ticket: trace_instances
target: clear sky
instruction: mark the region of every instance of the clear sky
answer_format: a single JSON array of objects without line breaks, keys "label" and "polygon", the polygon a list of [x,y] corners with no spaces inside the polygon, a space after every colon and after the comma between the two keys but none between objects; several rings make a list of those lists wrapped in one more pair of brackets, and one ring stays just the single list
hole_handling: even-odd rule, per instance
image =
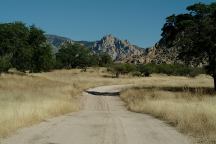
[{"label": "clear sky", "polygon": [[160,38],[161,29],[166,17],[174,13],[178,13],[185,12],[185,7],[196,2],[202,2],[206,3],[215,2],[215,0],[0,0],[0,23],[18,21],[22,21],[29,25],[34,24],[50,34],[54,34],[68,37],[74,40],[90,40],[88,41],[99,40],[103,35],[112,34],[122,39],[127,39],[132,43],[144,47],[153,46]]}]

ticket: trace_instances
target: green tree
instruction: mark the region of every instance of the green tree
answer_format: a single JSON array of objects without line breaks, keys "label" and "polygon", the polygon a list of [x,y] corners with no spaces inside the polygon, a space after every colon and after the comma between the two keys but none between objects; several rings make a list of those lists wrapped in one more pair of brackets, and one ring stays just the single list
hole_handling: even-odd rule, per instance
[{"label": "green tree", "polygon": [[101,67],[110,65],[114,62],[113,61],[110,55],[106,53],[100,53],[99,56],[99,66],[103,66]]},{"label": "green tree", "polygon": [[54,57],[53,59],[52,49],[50,45],[46,43],[42,44],[34,50],[33,58],[32,62],[33,60],[33,71],[36,72],[47,71],[51,70],[54,66],[54,61],[55,63]]},{"label": "green tree", "polygon": [[0,55],[9,54],[9,53],[13,54],[16,50],[17,48],[24,47],[29,44],[27,42],[28,38],[28,34],[29,30],[23,23],[19,22],[14,22],[16,23],[8,23],[0,24]]},{"label": "green tree", "polygon": [[142,65],[144,64],[139,64],[138,66],[137,64],[137,69],[142,75],[146,76],[150,76],[150,74],[154,73],[158,73],[156,66],[156,64],[150,64]]},{"label": "green tree", "polygon": [[51,64],[52,59],[53,60],[50,46],[48,45],[46,41],[46,37],[44,36],[44,32],[38,28],[37,29],[34,25],[29,27],[24,24],[25,23],[19,22],[13,22],[15,23],[10,23],[0,24],[0,56],[3,57],[9,55],[11,56],[10,63],[11,63],[11,67],[13,67],[21,71],[31,70],[32,72],[36,72],[45,71],[51,68],[50,64]]},{"label": "green tree", "polygon": [[133,64],[123,64],[120,63],[116,64],[112,64],[110,68],[109,69],[113,74],[114,72],[117,78],[121,75],[119,74],[126,74],[131,73],[136,71],[136,66]]},{"label": "green tree", "polygon": [[125,67],[121,64],[113,64],[110,69],[110,70],[113,74],[114,72],[116,76],[116,78],[119,78],[120,74],[123,74],[125,70]]},{"label": "green tree", "polygon": [[62,68],[74,68],[79,67],[83,68],[89,66],[91,63],[91,54],[88,48],[85,47],[79,44],[74,44],[69,42],[65,42],[61,47],[59,51],[56,55],[56,59],[59,66],[57,67]]},{"label": "green tree", "polygon": [[90,66],[99,66],[100,56],[97,54],[91,54],[90,57]]},{"label": "green tree", "polygon": [[168,46],[176,46],[180,49],[180,53],[179,58],[185,61],[186,64],[191,64],[192,61],[195,65],[197,65],[204,61],[207,61],[206,70],[214,79],[215,91],[216,89],[216,2],[208,5],[202,3],[198,3],[187,7],[188,13],[184,14],[177,15],[173,15],[167,18],[167,22],[162,29],[163,33],[162,34],[164,42],[165,40]]},{"label": "green tree", "polygon": [[13,56],[11,60],[12,66],[18,70],[23,71],[21,72],[25,72],[27,70],[31,70],[32,68],[32,59],[33,51],[31,47],[26,45],[26,46],[21,47],[17,47],[15,51],[13,52]]},{"label": "green tree", "polygon": [[11,63],[13,67],[24,70],[28,68],[29,68],[31,57],[30,47],[28,44],[29,29],[23,23],[19,22],[14,22],[16,23],[10,23],[0,24],[0,56],[4,56],[2,57],[9,55],[11,56]]},{"label": "green tree", "polygon": [[44,31],[38,28],[33,25],[33,26],[30,27],[30,33],[28,41],[30,46],[31,46],[32,50],[31,66],[31,70],[35,72],[48,71],[52,68],[53,68],[54,59],[52,54],[52,50],[51,46],[47,43],[46,38],[44,34]]}]

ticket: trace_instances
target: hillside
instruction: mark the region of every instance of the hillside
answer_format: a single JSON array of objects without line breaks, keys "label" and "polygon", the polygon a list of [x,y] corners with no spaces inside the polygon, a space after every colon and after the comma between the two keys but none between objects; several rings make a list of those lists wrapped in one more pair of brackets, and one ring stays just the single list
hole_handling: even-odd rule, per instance
[{"label": "hillside", "polygon": [[92,50],[93,53],[99,53],[104,52],[109,54],[113,59],[114,60],[118,62],[135,63],[142,63],[146,60],[144,60],[146,54],[145,53],[145,49],[131,44],[126,40],[121,40],[111,35],[104,36],[101,40],[95,41],[89,42],[91,41],[75,41],[69,38],[65,38],[60,36],[54,35],[46,35],[47,38],[49,43],[52,44],[53,48],[54,48],[54,52],[57,52],[60,47],[63,43],[67,41],[71,41],[73,43],[78,43],[84,45]]},{"label": "hillside", "polygon": [[98,53],[103,52],[108,53],[113,59],[114,60],[119,62],[134,63],[143,63],[144,61],[145,49],[131,44],[126,40],[121,40],[111,35],[106,35],[108,36],[104,36],[101,40],[95,42],[92,48],[91,48],[94,53]]},{"label": "hillside", "polygon": [[132,44],[127,40],[122,40],[112,35],[108,35],[104,36],[101,40],[95,41],[75,41],[69,38],[67,38],[55,35],[46,35],[47,38],[49,42],[53,46],[54,52],[57,52],[60,47],[64,42],[69,41],[73,43],[78,43],[87,47],[92,50],[93,53],[99,53],[103,52],[107,53],[112,57],[115,62],[128,63],[154,63],[158,64],[165,63],[169,64],[176,63],[181,63],[181,62],[178,58],[178,49],[175,47],[167,48],[166,44],[161,40],[152,47],[150,48],[142,48],[138,46]]},{"label": "hillside", "polygon": [[48,41],[52,46],[53,47],[53,51],[56,53],[61,45],[62,44],[67,41],[75,42],[69,38],[64,37],[60,36],[47,34],[46,37]]}]

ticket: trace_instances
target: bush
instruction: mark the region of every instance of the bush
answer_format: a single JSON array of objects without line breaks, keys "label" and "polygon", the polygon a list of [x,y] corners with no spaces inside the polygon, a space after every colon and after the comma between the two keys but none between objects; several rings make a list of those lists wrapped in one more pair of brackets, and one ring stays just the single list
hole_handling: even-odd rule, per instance
[{"label": "bush", "polygon": [[132,71],[132,76],[136,77],[140,77],[143,76],[141,72],[137,71],[133,72]]},{"label": "bush", "polygon": [[114,64],[110,66],[107,70],[111,72],[116,74],[116,77],[119,77],[120,74],[127,74],[131,73],[136,72],[136,65],[132,64],[122,64],[118,63],[120,64]]},{"label": "bush", "polygon": [[194,77],[200,74],[204,74],[205,73],[204,68],[196,68],[178,64],[141,64],[137,65],[131,64],[114,64],[106,70],[108,70],[108,71],[116,74],[117,75],[122,74],[126,74],[131,73],[133,77],[134,76],[144,76],[148,77],[153,73],[160,73],[169,75],[182,76],[189,76]]},{"label": "bush", "polygon": [[150,75],[150,73],[149,72],[145,72],[144,75],[145,77],[149,77]]},{"label": "bush", "polygon": [[117,73],[124,74],[125,73],[125,69],[124,65],[120,64],[115,64],[113,65],[112,65],[110,69],[111,69],[112,72]]},{"label": "bush", "polygon": [[102,67],[111,65],[113,62],[112,58],[109,54],[105,53],[100,53],[97,55],[98,59],[98,65]]},{"label": "bush", "polygon": [[145,65],[138,65],[137,67],[137,71],[141,72],[143,75],[148,76],[153,73],[161,73],[169,75],[182,76],[189,76],[194,77],[200,74],[206,73],[205,72],[203,68],[195,68],[183,65],[177,64],[158,64],[160,65],[152,64],[147,64]]},{"label": "bush", "polygon": [[78,68],[83,68],[87,67],[91,65],[91,54],[89,50],[85,47],[79,44],[74,44],[69,42],[65,42],[61,47],[61,48],[56,55],[56,60],[58,65],[56,66],[59,68],[66,68],[70,69],[71,68],[75,68],[80,67]]},{"label": "bush", "polygon": [[157,71],[155,67],[155,65],[151,64],[148,64],[144,65],[137,65],[137,71],[138,71],[143,75],[149,77],[147,76],[151,76],[149,75],[153,73],[158,73],[155,71]]},{"label": "bush", "polygon": [[197,75],[206,73],[204,68],[195,68],[191,70],[189,74],[190,77],[196,77]]},{"label": "bush", "polygon": [[124,73],[126,74],[131,73],[136,71],[136,65],[132,64],[122,64],[124,68]]}]

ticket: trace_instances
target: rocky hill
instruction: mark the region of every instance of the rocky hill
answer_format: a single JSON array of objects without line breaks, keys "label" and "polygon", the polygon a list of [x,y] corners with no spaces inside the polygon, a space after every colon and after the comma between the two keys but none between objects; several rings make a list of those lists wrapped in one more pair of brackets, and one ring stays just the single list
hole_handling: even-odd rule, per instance
[{"label": "rocky hill", "polygon": [[74,41],[68,38],[55,35],[48,35],[47,33],[46,37],[49,43],[52,45],[54,53],[55,52],[57,52],[61,45],[62,44],[67,41],[69,41],[74,42]]},{"label": "rocky hill", "polygon": [[91,49],[93,53],[99,53],[103,52],[107,53],[112,57],[114,61],[118,62],[133,63],[142,63],[145,61],[144,58],[146,54],[145,53],[145,49],[131,44],[126,40],[121,40],[111,35],[108,35],[102,38],[101,40],[97,41],[90,42],[88,41],[75,41],[68,38],[66,38],[54,35],[46,35],[48,42],[52,44],[54,48],[54,52],[57,52],[60,47],[64,42],[69,41],[73,43],[78,43],[84,45],[90,49]]},{"label": "rocky hill", "polygon": [[165,44],[162,40],[160,41],[152,47],[147,49],[141,48],[135,45],[130,44],[129,41],[125,40],[121,40],[111,35],[104,36],[101,40],[95,41],[75,41],[71,39],[59,36],[53,35],[46,35],[48,42],[52,44],[54,49],[54,52],[57,52],[62,44],[67,41],[69,41],[73,43],[78,43],[84,45],[90,49],[91,49],[93,53],[99,53],[103,52],[107,53],[112,57],[115,62],[128,63],[154,63],[158,64],[163,63],[171,64],[174,63],[180,63],[182,62],[178,60],[178,49],[175,47],[167,48]]},{"label": "rocky hill", "polygon": [[144,62],[145,50],[144,48],[141,48],[137,46],[130,44],[129,41],[125,40],[121,40],[111,35],[107,35],[100,40],[95,42],[91,49],[94,53],[98,53],[103,52],[108,53],[113,59],[114,60],[118,62],[135,63],[142,63]]},{"label": "rocky hill", "polygon": [[72,43],[77,43],[87,46],[85,47],[89,47],[89,48],[93,46],[94,42],[84,41],[76,41],[69,38],[64,37],[55,35],[51,35],[47,34],[46,37],[49,43],[53,46],[54,52],[57,52],[62,44],[66,42],[67,41],[71,42]]},{"label": "rocky hill", "polygon": [[[143,63],[154,63],[159,64],[163,63],[170,64],[184,64],[183,60],[179,58],[179,56],[181,48],[175,45],[171,46],[172,47],[168,46],[167,45],[162,39],[157,43],[156,43],[154,47],[151,48],[146,50],[145,62]],[[203,57],[200,61],[200,58],[199,60],[194,57],[195,58],[190,58],[190,62],[186,64],[188,64],[192,66],[198,66],[203,67],[201,66],[207,65],[207,57]]]},{"label": "rocky hill", "polygon": [[154,63],[159,64],[164,63],[169,64],[178,63],[182,63],[178,58],[179,51],[178,51],[177,47],[173,47],[167,48],[167,47],[164,43],[160,42],[159,42],[155,44],[156,45],[150,48],[146,49],[145,62],[143,63]]}]

